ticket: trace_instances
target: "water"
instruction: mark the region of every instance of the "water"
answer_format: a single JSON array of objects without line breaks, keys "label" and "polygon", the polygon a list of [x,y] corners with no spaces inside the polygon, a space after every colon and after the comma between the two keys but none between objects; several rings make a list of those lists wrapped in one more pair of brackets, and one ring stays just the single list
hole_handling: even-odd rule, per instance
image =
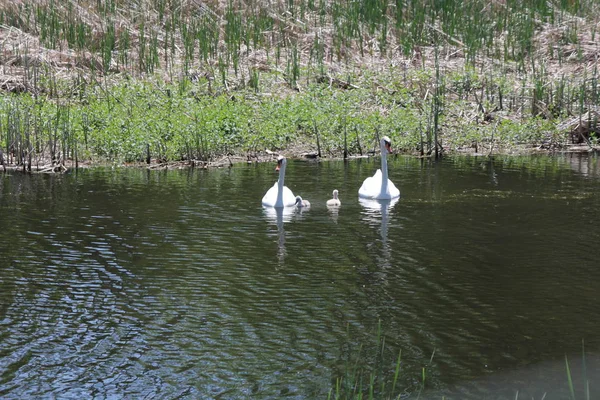
[{"label": "water", "polygon": [[[275,164],[243,165],[221,170],[150,171],[133,169],[90,169],[63,176],[28,176],[8,174],[0,176],[0,398],[220,398],[303,399],[326,398],[338,378],[350,379],[346,370],[359,370],[366,388],[371,371],[388,384],[376,397],[390,393],[396,359],[401,350],[402,368],[395,392],[404,398],[459,399],[569,399],[565,359],[567,355],[577,398],[585,398],[585,380],[592,398],[597,397],[600,374],[600,271],[599,264],[600,162],[594,157],[563,156],[559,157],[452,158],[436,163],[401,157],[390,159],[390,177],[403,193],[398,201],[373,207],[360,203],[356,195],[361,182],[378,168],[377,159],[342,162],[288,162],[286,185],[313,203],[310,211],[277,214],[263,210],[259,200],[276,179]],[[324,206],[333,189],[339,189],[342,207],[335,213]],[[423,367],[427,378],[422,389]]]}]

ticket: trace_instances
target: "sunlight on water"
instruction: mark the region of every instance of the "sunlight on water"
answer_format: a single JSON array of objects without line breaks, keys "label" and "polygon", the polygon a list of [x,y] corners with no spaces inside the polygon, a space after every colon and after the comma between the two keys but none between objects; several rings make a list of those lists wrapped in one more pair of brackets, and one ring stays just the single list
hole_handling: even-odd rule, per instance
[{"label": "sunlight on water", "polygon": [[[94,169],[63,176],[3,175],[0,180],[0,398],[326,398],[352,366],[368,382],[370,371],[377,371],[390,391],[397,355],[402,350],[402,367],[395,396],[434,398],[558,399],[569,397],[565,367],[565,354],[571,363],[577,398],[584,398],[584,377],[589,380],[592,399],[597,392],[600,315],[596,292],[600,281],[597,222],[600,217],[600,167],[595,157],[547,157],[449,158],[438,164],[407,157],[389,158],[390,177],[403,194],[390,202],[358,199],[359,184],[378,167],[378,160],[312,162],[289,160],[285,184],[311,202],[310,210],[262,208],[260,199],[277,178],[272,165],[241,165],[221,170],[162,171]],[[334,188],[339,190],[340,208],[325,206]],[[426,372],[426,388],[421,387],[423,368]]]}]

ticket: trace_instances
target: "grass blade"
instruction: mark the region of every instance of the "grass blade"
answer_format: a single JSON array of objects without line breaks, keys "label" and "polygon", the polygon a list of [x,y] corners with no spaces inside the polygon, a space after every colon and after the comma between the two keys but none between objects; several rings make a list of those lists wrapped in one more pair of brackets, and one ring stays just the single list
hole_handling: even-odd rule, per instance
[{"label": "grass blade", "polygon": [[570,370],[567,356],[565,354],[565,361],[567,376],[570,393],[570,396],[571,400],[575,400],[575,396],[572,378]]},{"label": "grass blade", "polygon": [[397,382],[400,370],[401,358],[401,351],[400,349],[396,365],[393,382],[392,387],[392,395],[395,391],[395,389]]}]

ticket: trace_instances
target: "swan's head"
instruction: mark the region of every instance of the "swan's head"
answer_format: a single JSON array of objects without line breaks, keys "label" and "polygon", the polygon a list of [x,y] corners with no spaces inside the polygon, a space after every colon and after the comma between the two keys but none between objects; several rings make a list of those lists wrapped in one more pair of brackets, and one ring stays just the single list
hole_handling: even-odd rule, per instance
[{"label": "swan's head", "polygon": [[338,199],[338,190],[336,189],[334,190],[333,191],[333,197],[334,199]]},{"label": "swan's head", "polygon": [[296,196],[296,201],[295,203],[297,207],[302,208],[304,207],[308,209],[310,207],[310,203],[308,200],[304,200],[300,197],[302,196]]},{"label": "swan's head", "polygon": [[392,152],[391,145],[391,139],[387,136],[385,136],[381,138],[381,147],[383,151],[384,147],[386,149],[388,153],[390,153]]},{"label": "swan's head", "polygon": [[276,172],[277,171],[278,171],[286,165],[286,161],[285,157],[280,155],[277,160]]}]

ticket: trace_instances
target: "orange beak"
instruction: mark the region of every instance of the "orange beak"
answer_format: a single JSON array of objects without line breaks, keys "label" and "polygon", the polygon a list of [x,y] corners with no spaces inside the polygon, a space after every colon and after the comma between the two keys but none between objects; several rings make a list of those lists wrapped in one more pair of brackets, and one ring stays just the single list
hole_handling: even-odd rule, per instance
[{"label": "orange beak", "polygon": [[387,142],[386,142],[385,146],[388,152],[388,153],[392,153],[391,144]]},{"label": "orange beak", "polygon": [[277,164],[276,169],[275,167],[275,171],[279,171],[280,169],[280,164]]}]

